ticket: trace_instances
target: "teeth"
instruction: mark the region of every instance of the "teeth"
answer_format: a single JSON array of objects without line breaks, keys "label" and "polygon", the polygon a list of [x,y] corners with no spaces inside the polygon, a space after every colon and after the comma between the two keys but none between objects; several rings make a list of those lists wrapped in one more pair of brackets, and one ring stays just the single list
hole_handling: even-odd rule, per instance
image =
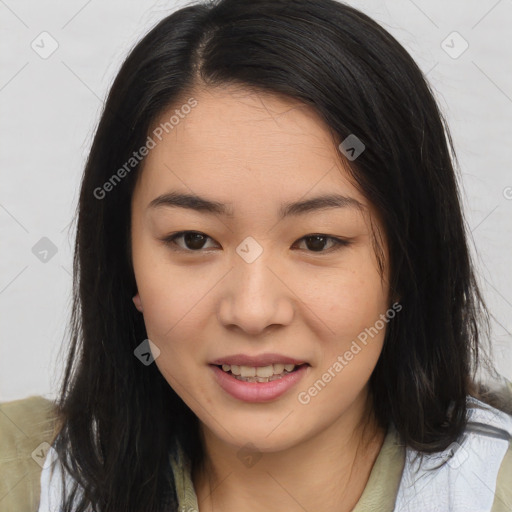
[{"label": "teeth", "polygon": [[286,374],[282,374],[280,375],[273,375],[270,377],[251,377],[233,376],[238,380],[240,380],[246,382],[269,382],[283,378]]},{"label": "teeth", "polygon": [[282,376],[286,370],[286,372],[292,372],[297,365],[291,364],[286,364],[276,363],[276,364],[259,367],[242,366],[234,365],[222,364],[222,370],[226,372],[232,371],[230,372],[236,376],[240,376],[244,378],[250,378],[255,377],[254,381],[264,382],[269,378],[273,376]]},{"label": "teeth", "polygon": [[285,369],[285,365],[283,364],[275,364],[273,365],[274,369],[274,372],[275,374],[279,374],[283,373],[284,369]]},{"label": "teeth", "polygon": [[256,376],[256,369],[255,367],[251,367],[245,366],[241,365],[243,366],[240,366],[241,376],[244,377],[252,377]]},{"label": "teeth", "polygon": [[262,367],[257,367],[256,370],[256,376],[261,377],[269,377],[273,375],[274,373],[273,365],[270,365]]}]

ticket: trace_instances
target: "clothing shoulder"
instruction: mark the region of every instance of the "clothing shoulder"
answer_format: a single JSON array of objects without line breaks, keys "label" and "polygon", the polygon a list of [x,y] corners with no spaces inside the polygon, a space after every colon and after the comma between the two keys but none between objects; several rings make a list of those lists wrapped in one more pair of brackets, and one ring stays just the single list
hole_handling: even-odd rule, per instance
[{"label": "clothing shoulder", "polygon": [[481,449],[481,456],[491,459],[495,459],[496,463],[493,468],[497,472],[495,484],[493,490],[494,495],[492,505],[491,512],[512,512],[512,416],[478,400],[470,398],[473,406],[469,411],[470,416],[466,431],[479,436],[479,446],[488,446],[488,451]]},{"label": "clothing shoulder", "polygon": [[453,443],[445,451],[421,456],[415,450],[408,448],[406,452],[406,461],[395,507],[396,512],[405,512],[421,510],[425,512],[434,512],[448,510],[452,512],[510,512],[511,485],[510,468],[512,429],[512,416],[468,395],[468,421],[465,431],[458,441]]},{"label": "clothing shoulder", "polygon": [[0,403],[0,493],[2,510],[14,510],[21,512],[37,510],[40,493],[40,477],[46,456],[54,437],[56,422],[56,408],[54,402],[42,396],[31,396],[23,399]]},{"label": "clothing shoulder", "polygon": [[512,439],[509,439],[509,446],[506,452],[499,470],[496,487],[496,491],[492,509],[491,512],[512,512]]}]

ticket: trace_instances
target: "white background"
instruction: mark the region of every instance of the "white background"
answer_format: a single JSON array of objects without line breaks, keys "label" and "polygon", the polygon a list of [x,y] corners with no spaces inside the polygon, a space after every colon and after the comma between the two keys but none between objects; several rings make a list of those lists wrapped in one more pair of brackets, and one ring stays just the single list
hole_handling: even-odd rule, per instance
[{"label": "white background", "polygon": [[[65,335],[70,303],[73,232],[68,230],[77,200],[81,174],[106,93],[126,53],[157,22],[186,2],[72,0],[65,2],[50,1],[0,0],[0,218],[1,240],[0,273],[0,402],[36,394],[54,398],[60,381],[67,342]],[[466,217],[474,239],[479,277],[489,306],[494,316],[493,351],[498,370],[512,380],[512,275],[510,268],[512,249],[512,180],[510,151],[511,141],[512,99],[511,46],[512,0],[418,0],[368,1],[347,1],[375,19],[403,44],[426,73],[450,125],[462,169]],[[467,50],[456,59],[447,54],[441,43],[455,30],[470,44]],[[45,60],[31,48],[32,41],[42,46],[40,34],[46,30],[58,44],[58,49]],[[44,264],[32,252],[32,248],[42,237],[50,238],[58,252]],[[445,42],[458,54],[464,41],[451,37]]]}]

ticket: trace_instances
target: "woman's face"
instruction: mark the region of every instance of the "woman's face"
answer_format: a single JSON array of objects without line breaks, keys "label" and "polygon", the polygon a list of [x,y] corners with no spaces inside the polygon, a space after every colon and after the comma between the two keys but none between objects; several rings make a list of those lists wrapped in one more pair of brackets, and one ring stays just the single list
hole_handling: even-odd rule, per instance
[{"label": "woman's face", "polygon": [[[156,143],[147,156],[132,199],[132,256],[138,292],[133,301],[143,315],[149,338],[157,347],[155,363],[167,381],[216,439],[241,447],[249,441],[263,451],[285,449],[346,421],[360,418],[368,389],[368,381],[381,352],[387,322],[383,320],[388,309],[388,271],[381,282],[371,238],[370,213],[375,229],[383,230],[373,210],[361,193],[350,183],[325,125],[309,108],[290,100],[226,87],[197,91],[193,108],[178,105],[164,114],[154,128],[175,115],[173,128],[156,130],[162,140],[152,135]],[[278,375],[269,382],[242,382],[232,374]],[[307,363],[281,379],[285,362]],[[167,243],[164,239],[182,231],[196,232],[179,236]],[[227,361],[229,374],[212,364]],[[330,202],[317,199],[332,195]]]}]

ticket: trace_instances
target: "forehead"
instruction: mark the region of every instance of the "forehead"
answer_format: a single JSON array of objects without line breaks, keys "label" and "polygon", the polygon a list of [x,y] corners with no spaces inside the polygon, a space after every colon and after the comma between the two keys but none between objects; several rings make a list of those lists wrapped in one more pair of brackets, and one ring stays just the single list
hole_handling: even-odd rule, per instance
[{"label": "forehead", "polygon": [[[137,190],[148,200],[167,189],[180,189],[200,195],[214,196],[221,200],[250,202],[249,196],[267,200],[295,200],[299,197],[321,193],[334,192],[351,196],[366,205],[367,201],[352,183],[327,125],[310,107],[292,98],[231,86],[197,89],[160,115],[149,131],[150,135],[160,128],[161,135],[154,148],[150,150],[143,163]],[[197,104],[192,108],[183,108],[190,96]]]}]

